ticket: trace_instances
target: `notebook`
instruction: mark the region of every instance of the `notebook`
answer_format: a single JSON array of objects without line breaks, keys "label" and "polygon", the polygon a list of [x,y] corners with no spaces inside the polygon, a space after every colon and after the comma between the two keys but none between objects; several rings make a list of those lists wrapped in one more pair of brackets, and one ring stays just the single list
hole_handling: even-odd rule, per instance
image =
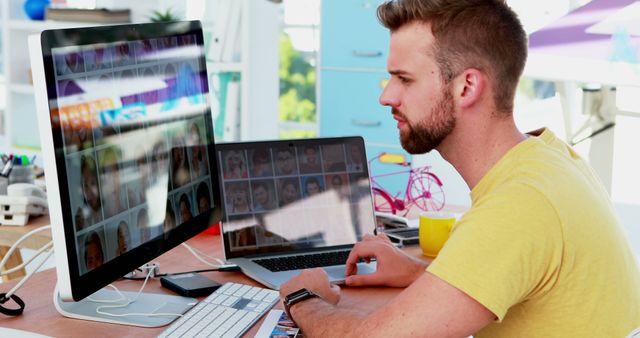
[{"label": "notebook", "polygon": [[[345,281],[345,263],[351,248],[366,234],[374,234],[375,220],[364,142],[361,137],[340,137],[216,144],[216,152],[219,159],[219,171],[225,213],[221,226],[225,260],[238,265],[245,274],[268,287],[275,289],[305,268],[322,267],[328,274],[331,282],[338,283]],[[358,274],[375,272],[375,262],[367,264],[361,261],[358,265]]]}]

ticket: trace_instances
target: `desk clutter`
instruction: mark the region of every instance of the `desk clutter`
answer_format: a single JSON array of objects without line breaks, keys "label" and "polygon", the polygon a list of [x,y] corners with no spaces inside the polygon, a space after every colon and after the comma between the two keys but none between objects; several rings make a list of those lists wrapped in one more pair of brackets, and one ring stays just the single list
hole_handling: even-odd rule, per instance
[{"label": "desk clutter", "polygon": [[36,178],[43,175],[43,170],[34,165],[35,156],[30,158],[25,155],[13,155],[1,154],[2,164],[0,167],[0,195],[5,195],[7,192],[7,186],[14,183],[33,183]]},{"label": "desk clutter", "polygon": [[0,225],[10,225],[23,226],[27,224],[31,215],[42,215],[48,213],[46,195],[44,189],[34,184],[36,178],[42,170],[37,168],[33,163],[35,160],[35,156],[31,158],[25,155],[11,155],[1,154],[2,164],[0,171]]},{"label": "desk clutter", "polygon": [[41,215],[47,214],[48,210],[46,195],[43,189],[32,183],[15,183],[7,187],[6,195],[0,195],[0,225],[4,225],[23,226],[27,224],[30,216]]}]

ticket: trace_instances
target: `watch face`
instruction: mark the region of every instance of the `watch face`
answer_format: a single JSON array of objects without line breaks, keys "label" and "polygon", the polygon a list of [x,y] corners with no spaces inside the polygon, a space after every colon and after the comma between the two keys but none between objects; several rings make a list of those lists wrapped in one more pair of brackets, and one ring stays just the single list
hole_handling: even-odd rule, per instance
[{"label": "watch face", "polygon": [[317,295],[310,291],[304,288],[293,292],[285,297],[285,303],[290,306],[303,300],[314,297],[317,297]]}]

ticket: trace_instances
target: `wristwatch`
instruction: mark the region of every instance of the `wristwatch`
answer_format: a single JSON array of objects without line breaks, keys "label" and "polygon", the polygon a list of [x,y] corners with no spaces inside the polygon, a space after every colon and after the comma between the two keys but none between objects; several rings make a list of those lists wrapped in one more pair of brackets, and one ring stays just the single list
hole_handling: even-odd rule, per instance
[{"label": "wristwatch", "polygon": [[283,302],[285,310],[289,318],[295,323],[290,313],[290,307],[299,302],[312,298],[320,296],[305,288],[303,288],[289,294],[284,298]]}]

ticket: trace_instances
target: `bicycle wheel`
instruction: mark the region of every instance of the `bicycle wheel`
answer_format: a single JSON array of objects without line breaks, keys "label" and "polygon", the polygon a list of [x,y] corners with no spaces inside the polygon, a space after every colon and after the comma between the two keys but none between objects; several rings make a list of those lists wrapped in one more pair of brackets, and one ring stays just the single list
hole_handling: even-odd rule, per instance
[{"label": "bicycle wheel", "polygon": [[441,210],[445,204],[445,197],[441,181],[436,175],[429,172],[419,172],[412,176],[407,191],[407,198],[409,202],[408,204],[417,206],[424,211],[435,210],[433,211]]},{"label": "bicycle wheel", "polygon": [[381,189],[372,186],[372,190],[374,199],[374,207],[375,211],[384,212],[394,214],[396,213],[396,209],[393,202],[393,198],[387,193]]}]

